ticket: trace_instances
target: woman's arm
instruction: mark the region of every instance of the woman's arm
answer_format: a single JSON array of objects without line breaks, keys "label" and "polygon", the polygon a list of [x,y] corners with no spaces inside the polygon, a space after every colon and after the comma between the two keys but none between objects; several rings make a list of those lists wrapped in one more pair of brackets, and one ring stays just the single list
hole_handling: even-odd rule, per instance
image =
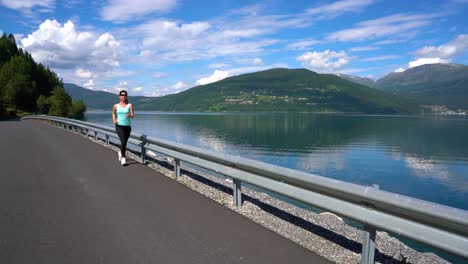
[{"label": "woman's arm", "polygon": [[114,105],[112,110],[112,114],[113,124],[117,124],[116,115],[116,105]]},{"label": "woman's arm", "polygon": [[133,104],[130,104],[130,112],[127,116],[130,118],[134,118],[134,113]]}]

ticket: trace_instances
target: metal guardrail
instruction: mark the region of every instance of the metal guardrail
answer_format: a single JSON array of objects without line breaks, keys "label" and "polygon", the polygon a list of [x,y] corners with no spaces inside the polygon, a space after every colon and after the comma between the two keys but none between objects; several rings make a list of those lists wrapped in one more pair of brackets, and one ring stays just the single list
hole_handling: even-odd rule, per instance
[{"label": "metal guardrail", "polygon": [[[169,156],[174,158],[174,170],[177,180],[180,175],[180,160],[221,174],[233,178],[233,192],[234,202],[238,207],[242,205],[241,192],[241,183],[245,182],[259,187],[360,222],[364,224],[364,239],[361,263],[374,263],[375,240],[376,230],[388,231],[468,259],[468,211],[429,202],[406,196],[380,190],[370,186],[363,186],[327,178],[320,176],[226,154],[222,154],[178,143],[151,137],[138,133],[132,133],[129,142],[141,147],[141,159],[145,162],[147,149]],[[46,116],[29,116],[22,119],[39,119],[54,123],[55,125],[74,130],[94,131],[96,139],[98,134],[105,135],[107,144],[110,136],[118,138],[113,128],[71,119]]]}]

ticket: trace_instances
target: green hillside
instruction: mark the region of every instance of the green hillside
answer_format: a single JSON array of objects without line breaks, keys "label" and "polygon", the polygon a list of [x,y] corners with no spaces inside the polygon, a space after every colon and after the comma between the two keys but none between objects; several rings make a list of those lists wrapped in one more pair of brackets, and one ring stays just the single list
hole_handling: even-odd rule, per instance
[{"label": "green hillside", "polygon": [[146,110],[175,111],[313,111],[375,113],[414,113],[418,111],[418,106],[400,97],[389,95],[381,91],[348,81],[331,74],[320,74],[304,69],[271,69],[271,70],[235,76],[210,84],[195,87],[180,93],[152,99],[139,103],[138,108]]},{"label": "green hillside", "polygon": [[[75,100],[81,100],[85,101],[87,106],[88,110],[111,110],[114,104],[118,103],[119,99],[117,93],[112,93],[101,91],[95,91],[84,88],[74,84],[68,83],[64,83],[64,87],[68,94]],[[139,105],[141,101],[144,101],[148,99],[148,97],[138,96],[129,96],[128,100],[135,105]]]},{"label": "green hillside", "polygon": [[445,105],[455,109],[457,108],[468,109],[468,66],[453,64],[429,64],[412,68],[400,73],[392,73],[378,80],[375,85],[376,88],[386,92],[406,97],[416,101],[420,104],[437,105]]}]

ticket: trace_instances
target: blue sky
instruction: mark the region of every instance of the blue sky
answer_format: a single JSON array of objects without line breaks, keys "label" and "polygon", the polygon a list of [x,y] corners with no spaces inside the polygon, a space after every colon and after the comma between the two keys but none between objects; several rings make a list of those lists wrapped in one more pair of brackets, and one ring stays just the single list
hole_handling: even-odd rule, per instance
[{"label": "blue sky", "polygon": [[57,72],[64,82],[71,82],[89,89],[115,92],[125,88],[132,95],[157,96],[179,92],[198,85],[213,82],[231,76],[274,68],[305,68],[321,73],[339,73],[376,79],[394,71],[402,71],[419,65],[438,62],[468,64],[468,0],[456,0],[434,1],[429,0],[399,1],[370,0],[312,1],[298,1],[268,0],[264,1],[206,0],[195,1],[173,0],[117,0],[91,1],[73,0],[64,1],[48,0],[0,0],[0,32],[14,34],[18,44],[32,54],[35,59]]}]

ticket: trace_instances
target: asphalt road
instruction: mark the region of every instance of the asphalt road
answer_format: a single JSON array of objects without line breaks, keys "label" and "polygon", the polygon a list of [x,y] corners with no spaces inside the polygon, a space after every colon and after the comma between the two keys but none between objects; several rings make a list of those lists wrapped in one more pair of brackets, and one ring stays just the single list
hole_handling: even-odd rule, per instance
[{"label": "asphalt road", "polygon": [[97,263],[251,263],[328,263],[328,261],[263,227],[141,164],[131,161],[129,166],[123,167],[118,163],[116,152],[69,132],[34,121],[2,121],[0,128],[0,263],[10,264]]}]

